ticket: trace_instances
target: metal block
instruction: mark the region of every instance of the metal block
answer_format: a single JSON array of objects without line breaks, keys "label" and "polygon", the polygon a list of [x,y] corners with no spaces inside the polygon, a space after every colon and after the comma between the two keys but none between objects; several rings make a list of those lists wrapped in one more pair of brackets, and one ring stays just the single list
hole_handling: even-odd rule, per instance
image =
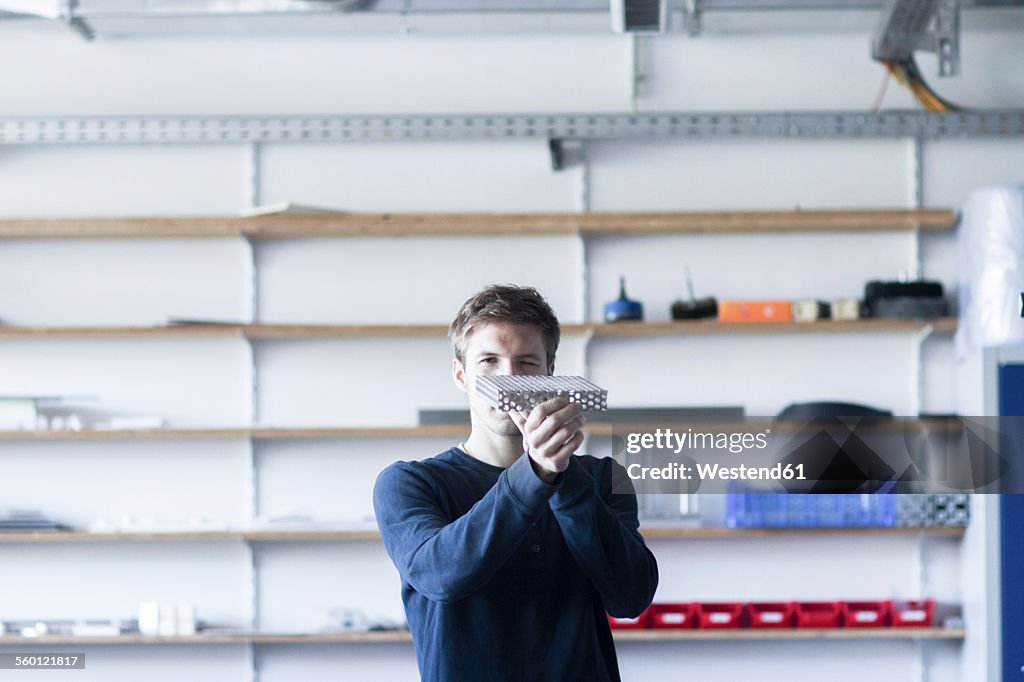
[{"label": "metal block", "polygon": [[572,403],[580,403],[585,410],[607,411],[607,391],[581,377],[575,376],[494,375],[477,376],[475,392],[500,411],[529,410],[541,403],[556,397],[566,397]]}]

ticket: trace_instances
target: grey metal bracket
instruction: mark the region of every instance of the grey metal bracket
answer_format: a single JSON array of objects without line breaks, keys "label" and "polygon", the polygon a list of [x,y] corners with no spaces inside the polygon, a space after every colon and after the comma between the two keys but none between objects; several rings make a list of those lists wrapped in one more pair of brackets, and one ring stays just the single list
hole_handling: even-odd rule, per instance
[{"label": "grey metal bracket", "polygon": [[584,160],[584,152],[582,140],[569,140],[554,138],[548,141],[549,152],[551,157],[551,162],[552,170],[556,171],[560,171],[570,167],[580,165]]},{"label": "grey metal bracket", "polygon": [[960,13],[959,0],[940,0],[936,15],[936,23],[935,46],[939,61],[939,76],[956,76],[960,71]]},{"label": "grey metal bracket", "polygon": [[701,34],[701,17],[703,8],[701,0],[684,0],[683,7],[683,22],[687,36],[695,37]]},{"label": "grey metal bracket", "polygon": [[91,27],[84,19],[76,15],[76,8],[79,0],[61,0],[59,20],[87,41],[93,41],[95,34]]},{"label": "grey metal bracket", "polygon": [[931,51],[939,56],[939,76],[950,76],[958,74],[960,69],[959,38],[959,25],[960,5],[959,0],[889,0],[884,8],[872,44],[872,58],[881,61],[891,61],[909,58],[917,50]]},{"label": "grey metal bracket", "polygon": [[839,138],[909,138],[936,139],[1024,137],[1024,111],[1020,110],[956,112],[893,111],[876,113],[843,111],[830,112],[598,113],[451,115],[230,116],[0,117],[0,145],[245,144],[256,142],[311,143],[446,141],[461,140],[488,141],[508,139],[560,140],[564,152],[566,141],[652,139],[670,138],[695,140],[752,138],[818,139]]}]

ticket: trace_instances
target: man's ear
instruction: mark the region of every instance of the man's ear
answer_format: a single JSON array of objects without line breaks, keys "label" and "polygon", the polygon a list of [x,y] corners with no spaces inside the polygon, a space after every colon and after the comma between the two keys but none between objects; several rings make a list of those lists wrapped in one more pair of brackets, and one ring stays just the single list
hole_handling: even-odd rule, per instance
[{"label": "man's ear", "polygon": [[452,364],[452,377],[455,384],[461,391],[468,392],[468,380],[463,362],[453,357]]},{"label": "man's ear", "polygon": [[550,375],[554,375],[555,373],[555,365],[553,361],[549,364],[548,369],[548,374]]}]

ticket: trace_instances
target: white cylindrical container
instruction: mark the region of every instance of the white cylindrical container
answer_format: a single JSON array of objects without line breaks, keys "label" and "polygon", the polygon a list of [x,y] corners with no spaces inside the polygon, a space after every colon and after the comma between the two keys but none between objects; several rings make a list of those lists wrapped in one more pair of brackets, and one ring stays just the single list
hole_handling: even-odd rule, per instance
[{"label": "white cylindrical container", "polygon": [[148,636],[154,636],[159,634],[159,605],[155,602],[140,602],[138,610],[138,626],[140,634]]},{"label": "white cylindrical container", "polygon": [[176,608],[174,604],[161,604],[159,608],[159,619],[158,634],[162,636],[173,636],[177,634],[177,619]]}]

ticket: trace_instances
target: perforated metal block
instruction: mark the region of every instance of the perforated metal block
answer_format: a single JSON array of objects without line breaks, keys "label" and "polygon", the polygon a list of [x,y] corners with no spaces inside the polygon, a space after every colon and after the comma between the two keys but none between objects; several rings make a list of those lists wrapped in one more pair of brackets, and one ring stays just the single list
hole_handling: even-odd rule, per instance
[{"label": "perforated metal block", "polygon": [[556,397],[564,396],[572,403],[580,403],[586,411],[607,411],[607,391],[579,376],[486,375],[476,378],[476,393],[484,398],[500,411],[528,410],[540,403]]}]

